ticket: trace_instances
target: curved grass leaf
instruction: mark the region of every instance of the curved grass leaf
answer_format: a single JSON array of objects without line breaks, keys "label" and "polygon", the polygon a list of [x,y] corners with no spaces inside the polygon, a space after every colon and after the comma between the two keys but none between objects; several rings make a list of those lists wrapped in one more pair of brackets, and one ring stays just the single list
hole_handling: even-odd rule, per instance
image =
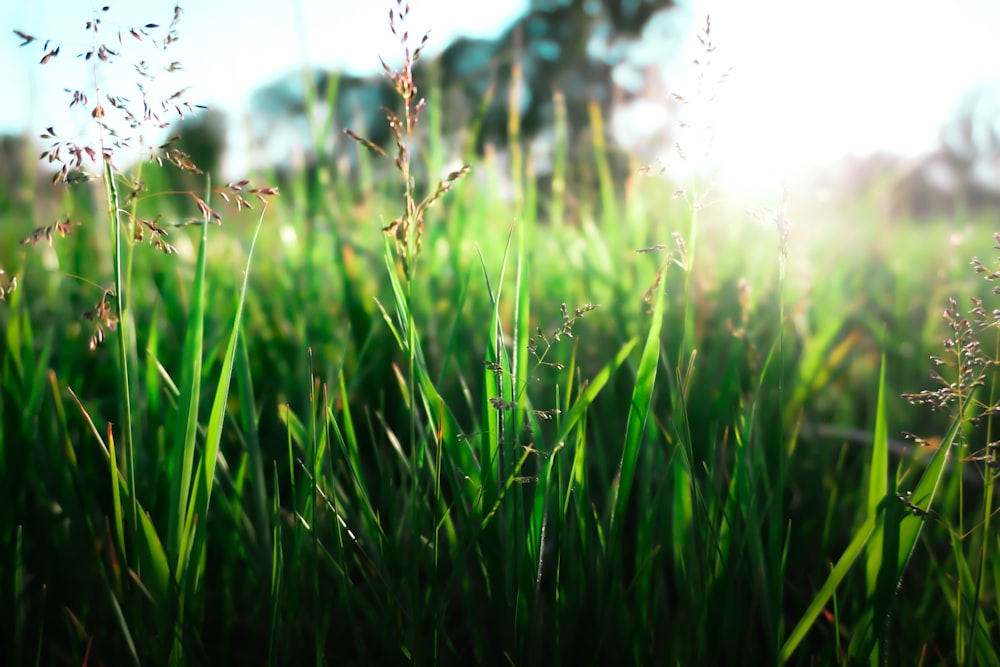
[{"label": "curved grass leaf", "polygon": [[[179,579],[179,583],[186,584],[189,591],[194,592],[197,588],[202,576],[205,563],[205,546],[207,538],[207,516],[213,488],[223,425],[226,417],[226,408],[240,334],[242,315],[247,293],[250,270],[266,207],[261,212],[249,249],[241,287],[238,295],[237,306],[230,335],[207,426],[203,453],[195,480],[194,493],[187,508],[184,531],[189,537],[185,570],[193,558],[198,567],[194,575],[186,581]],[[188,574],[183,569],[178,574]]]},{"label": "curved grass leaf", "polygon": [[779,652],[779,661],[782,665],[788,661],[822,612],[828,602],[855,562],[861,555],[868,541],[875,529],[878,515],[868,517],[864,523],[860,526],[851,542],[839,559],[828,577],[808,607],[800,620],[793,629]]},{"label": "curved grass leaf", "polygon": [[660,354],[660,335],[665,307],[664,289],[656,289],[652,319],[643,352],[640,360],[626,424],[625,442],[618,471],[618,485],[612,489],[610,527],[613,537],[617,531],[617,522],[625,510],[634,479],[640,446],[652,400]]}]

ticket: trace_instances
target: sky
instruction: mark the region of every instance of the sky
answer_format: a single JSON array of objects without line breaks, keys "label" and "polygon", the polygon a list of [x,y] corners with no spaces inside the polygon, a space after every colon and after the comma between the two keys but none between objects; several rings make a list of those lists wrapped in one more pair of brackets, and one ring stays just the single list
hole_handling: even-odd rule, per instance
[{"label": "sky", "polygon": [[[711,14],[716,61],[735,67],[711,109],[719,160],[746,182],[772,183],[802,166],[881,151],[915,156],[935,148],[941,125],[952,112],[961,94],[973,85],[1000,82],[1000,61],[993,46],[1000,35],[1000,2],[993,0],[840,0],[678,0],[693,29],[704,24],[704,15]],[[172,57],[186,68],[176,76],[177,86],[191,86],[185,99],[221,109],[239,119],[255,89],[306,63],[364,73],[379,71],[378,55],[391,60],[399,48],[387,27],[388,0],[193,0],[186,5]],[[0,0],[0,25],[64,43],[61,57],[40,68],[38,43],[22,49],[11,30],[0,36],[0,63],[4,71],[6,101],[0,105],[0,132],[40,132],[49,125],[71,126],[62,89],[79,78],[81,62],[72,58],[88,40],[82,26],[103,4],[86,0]],[[431,28],[429,55],[444,49],[454,36],[497,36],[527,8],[528,0],[411,0],[411,32],[418,35]],[[108,19],[125,26],[170,22],[174,0],[136,0],[118,5],[113,4]],[[671,73],[667,87],[681,90],[692,82],[690,70]]]}]

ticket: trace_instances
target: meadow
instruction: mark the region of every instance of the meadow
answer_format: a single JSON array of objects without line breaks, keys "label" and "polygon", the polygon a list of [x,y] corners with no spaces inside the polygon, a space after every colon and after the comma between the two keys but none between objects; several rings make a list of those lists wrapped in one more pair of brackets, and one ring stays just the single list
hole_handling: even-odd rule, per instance
[{"label": "meadow", "polygon": [[[8,205],[0,229],[0,644],[7,664],[681,664],[998,664],[1000,557],[995,512],[998,322],[992,285],[999,245],[989,220],[887,221],[870,198],[837,208],[802,204],[796,191],[766,207],[710,195],[704,179],[680,184],[637,163],[623,180],[612,176],[606,146],[597,134],[584,176],[568,176],[565,142],[556,144],[552,185],[541,190],[513,124],[509,166],[467,151],[465,165],[449,170],[433,82],[412,81],[409,67],[422,43],[411,37],[403,69],[390,71],[399,97],[391,147],[366,146],[359,128],[358,178],[348,181],[327,165],[283,179],[267,168],[234,183],[217,183],[172,146],[152,150],[162,161],[120,162],[106,133],[94,152],[47,132],[44,164],[26,171],[20,191],[57,193]],[[80,109],[96,123],[121,110],[92,94]],[[173,25],[140,30],[139,38],[169,40]],[[317,125],[312,138],[321,149],[335,128]],[[118,62],[95,44],[94,62]],[[56,165],[56,190],[41,186]]]}]

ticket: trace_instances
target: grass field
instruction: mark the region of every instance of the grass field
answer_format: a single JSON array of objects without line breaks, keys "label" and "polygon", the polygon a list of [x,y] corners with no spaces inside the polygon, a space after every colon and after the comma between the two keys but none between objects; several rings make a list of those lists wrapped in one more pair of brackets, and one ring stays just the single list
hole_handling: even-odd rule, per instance
[{"label": "grass field", "polygon": [[[993,372],[1000,348],[991,278],[997,251],[988,221],[888,222],[863,200],[844,210],[772,203],[776,209],[747,215],[748,202],[723,199],[702,207],[702,188],[637,174],[615,183],[600,141],[594,141],[592,184],[538,192],[528,158],[514,153],[512,178],[520,197],[499,197],[495,163],[470,156],[470,167],[418,188],[445,165],[433,94],[420,110],[405,69],[398,73],[398,142],[385,157],[364,150],[361,173],[394,174],[350,185],[321,167],[316,188],[301,174],[274,191],[274,173],[226,186],[189,172],[192,193],[166,194],[170,165],[85,162],[95,179],[58,190],[62,198],[7,206],[0,229],[0,416],[0,645],[7,664],[748,664],[998,664],[1000,643],[993,414],[999,398]],[[432,133],[410,154],[416,115]],[[564,180],[565,153],[558,154],[555,181]],[[253,207],[237,213],[238,196]]]}]

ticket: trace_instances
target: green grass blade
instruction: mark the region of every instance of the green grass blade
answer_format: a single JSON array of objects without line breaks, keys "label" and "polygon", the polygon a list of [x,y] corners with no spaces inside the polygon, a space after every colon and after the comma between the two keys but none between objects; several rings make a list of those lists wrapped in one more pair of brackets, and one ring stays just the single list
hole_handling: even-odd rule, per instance
[{"label": "green grass blade", "polygon": [[137,667],[141,664],[132,634],[120,604],[111,586],[107,585],[106,590],[115,622],[125,641],[128,652],[128,656],[132,665]]},{"label": "green grass blade", "polygon": [[239,400],[241,422],[247,445],[247,453],[250,458],[251,473],[250,478],[254,516],[255,530],[259,554],[269,557],[271,550],[270,516],[267,504],[267,491],[263,457],[260,444],[257,409],[251,375],[251,369],[246,340],[241,328],[236,362],[237,392]]},{"label": "green grass blade", "polygon": [[[594,377],[577,398],[561,423],[554,441],[553,451],[551,458],[555,458],[555,451],[563,446],[574,428],[578,425],[595,399],[618,369],[625,361],[638,343],[638,338],[633,338],[624,344],[613,358]],[[549,473],[540,478],[536,486],[532,502],[528,547],[531,559],[541,567],[542,545],[547,514],[549,487]]]},{"label": "green grass blade", "polygon": [[284,569],[282,539],[282,524],[278,473],[275,469],[273,482],[275,491],[272,500],[272,510],[271,523],[273,527],[272,532],[272,551],[271,560],[269,632],[268,643],[268,665],[278,664],[276,657],[280,636],[281,624],[280,619],[282,590],[281,586]]},{"label": "green grass blade", "polygon": [[557,443],[565,440],[613,375],[633,351],[639,340],[638,338],[632,338],[623,345],[616,354],[594,377],[588,384],[569,410],[562,422],[555,440]]},{"label": "green grass blade", "polygon": [[868,517],[858,530],[847,548],[838,560],[830,574],[807,608],[803,616],[792,630],[779,653],[779,662],[783,664],[788,662],[827,604],[832,597],[854,563],[861,555],[867,543],[875,529],[878,515]]},{"label": "green grass blade", "polygon": [[484,395],[481,410],[482,423],[487,426],[482,440],[480,458],[484,510],[491,508],[496,501],[505,472],[502,468],[505,463],[502,452],[505,420],[509,410],[496,408],[493,401],[509,403],[514,400],[505,389],[504,377],[509,377],[511,370],[505,351],[500,313],[500,301],[512,238],[512,231],[508,235],[501,265],[501,272],[495,290],[490,280],[485,258],[480,250],[479,257],[492,309],[486,354],[487,363],[483,370]]},{"label": "green grass blade", "polygon": [[[104,160],[104,183],[110,230],[113,241],[113,260],[115,283],[115,295],[119,325],[115,327],[121,385],[122,415],[122,432],[126,467],[125,472],[131,500],[130,515],[130,526],[134,533],[137,525],[137,501],[135,495],[135,472],[133,416],[130,382],[131,371],[129,362],[130,342],[128,337],[134,333],[130,316],[128,270],[122,266],[122,238],[125,232],[122,230],[119,197],[115,175],[111,160]],[[124,541],[120,546],[123,560],[127,562]]]},{"label": "green grass blade", "polygon": [[652,318],[637,372],[637,376],[627,417],[625,441],[621,459],[618,470],[618,485],[611,490],[611,512],[609,528],[613,541],[618,529],[618,517],[623,515],[633,483],[641,444],[654,391],[657,369],[660,359],[660,337],[665,307],[664,289],[656,289]]},{"label": "green grass blade", "polygon": [[940,486],[953,445],[963,423],[962,419],[956,418],[912,492],[908,500],[918,512],[907,513],[901,521],[899,529],[899,548],[896,565],[896,582],[901,577],[912,554],[929,512],[933,510],[935,497]]},{"label": "green grass blade", "polygon": [[[888,431],[886,409],[886,361],[883,353],[880,370],[875,429],[873,436],[873,445],[871,454],[867,503],[869,516],[874,515],[889,492],[889,467]],[[869,595],[874,591],[874,578],[879,569],[879,555],[873,547],[882,547],[877,532],[871,543],[867,583]]]},{"label": "green grass blade", "polygon": [[198,568],[193,578],[187,582],[189,590],[193,592],[197,589],[203,574],[208,512],[214,483],[222,431],[226,415],[226,408],[236,355],[244,306],[249,282],[250,269],[257,240],[262,226],[265,208],[261,212],[249,250],[230,335],[208,422],[203,453],[196,478],[194,493],[186,514],[185,533],[192,536],[189,558],[194,558]]},{"label": "green grass blade", "polygon": [[[167,555],[150,517],[137,500],[141,539],[137,541],[139,559],[145,588],[150,592],[154,602],[159,605],[166,603],[169,588],[170,568]],[[87,427],[100,447],[106,461],[110,462],[113,447],[106,443],[90,415],[72,389],[66,388],[80,412]],[[127,496],[128,492],[124,473],[111,466],[115,486],[119,494],[123,493]],[[76,478],[76,457],[69,442],[65,448]],[[56,395],[57,407],[65,433],[65,417],[61,402]],[[57,392],[57,383],[52,375],[53,393]],[[85,497],[81,488],[77,495],[83,501]],[[88,523],[88,533],[93,537],[94,532]]]},{"label": "green grass blade", "polygon": [[183,532],[186,523],[197,438],[204,344],[204,321],[206,309],[206,276],[208,233],[208,224],[202,224],[201,237],[195,268],[190,307],[181,357],[181,392],[172,452],[168,463],[171,473],[167,546],[178,582],[183,574],[180,564],[187,540]]},{"label": "green grass blade", "polygon": [[[124,508],[122,501],[122,491],[118,481],[119,468],[117,461],[117,448],[115,444],[112,423],[107,423],[107,450],[109,454],[108,462],[110,467],[109,476],[111,480],[113,504],[113,518],[117,547],[120,551],[124,561],[126,552],[125,547]],[[128,498],[130,494],[127,490],[124,497]]]},{"label": "green grass blade", "polygon": [[880,516],[885,523],[888,539],[884,540],[875,596],[870,601],[856,625],[849,648],[849,655],[857,659],[872,658],[879,631],[887,616],[908,562],[911,558],[944,473],[951,447],[962,423],[962,419],[956,419],[922,475],[920,480],[907,501],[914,510],[900,516],[903,504],[888,496],[885,501],[890,504]]},{"label": "green grass blade", "polygon": [[[875,528],[866,548],[865,576],[866,594],[869,605],[852,634],[852,646],[859,647],[864,644],[857,657],[868,656],[873,663],[878,663],[877,640],[882,621],[887,613],[895,587],[895,557],[898,547],[898,513],[891,511],[878,512],[886,504],[889,493],[889,465],[888,432],[886,410],[886,361],[883,353],[879,378],[879,389],[869,469],[869,478],[867,504],[869,517],[877,516]],[[865,637],[864,642],[858,641],[858,637]]]},{"label": "green grass blade", "polygon": [[[891,566],[893,558],[899,547],[899,533],[898,512],[888,510],[881,515],[871,542],[868,547],[868,557],[866,567],[866,583],[869,599],[873,601],[872,608],[875,624],[873,628],[882,633],[896,589],[898,578],[895,568]],[[876,513],[880,502],[888,498],[891,490],[889,486],[889,455],[886,395],[886,362],[883,354],[879,379],[879,392],[870,468],[868,506],[870,515]],[[878,647],[872,647],[877,650],[870,656],[873,663],[879,660]]]}]

